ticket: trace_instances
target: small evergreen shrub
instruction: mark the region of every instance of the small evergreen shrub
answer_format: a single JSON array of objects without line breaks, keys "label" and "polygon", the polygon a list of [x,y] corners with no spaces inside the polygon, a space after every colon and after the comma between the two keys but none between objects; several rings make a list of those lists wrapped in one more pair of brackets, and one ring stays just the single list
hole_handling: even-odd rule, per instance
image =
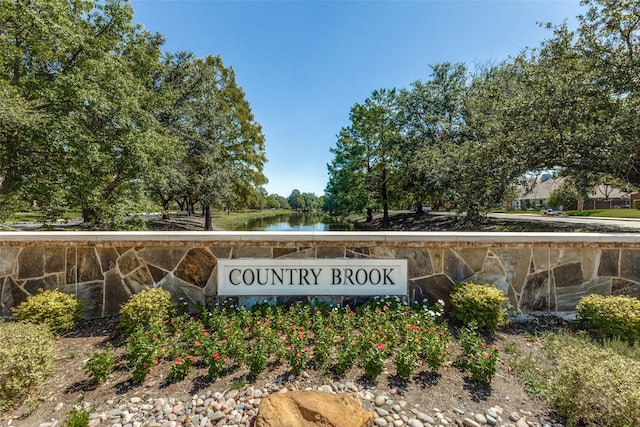
[{"label": "small evergreen shrub", "polygon": [[600,348],[588,342],[577,345],[559,347],[557,355],[558,369],[551,381],[551,403],[560,414],[567,417],[567,426],[586,425],[593,425],[619,427],[637,425],[640,415],[640,362],[620,355],[610,350]]},{"label": "small evergreen shrub", "polygon": [[82,307],[81,303],[77,296],[64,293],[57,290],[41,290],[37,295],[29,296],[26,300],[16,307],[11,308],[13,315],[20,321],[47,325],[54,334],[59,334],[72,330],[75,326],[81,315]]},{"label": "small evergreen shrub", "polygon": [[173,300],[170,293],[164,289],[154,288],[134,295],[128,302],[124,304],[120,310],[120,327],[128,336],[138,326],[145,328],[154,323],[168,324],[171,318],[176,312],[176,304]]},{"label": "small evergreen shrub", "polygon": [[586,326],[594,329],[602,335],[606,337],[616,337],[627,341],[632,344],[640,339],[640,299],[624,295],[616,296],[605,296],[593,294],[582,298],[576,308],[579,314],[580,318]]},{"label": "small evergreen shrub", "polygon": [[467,325],[475,321],[478,329],[484,331],[493,332],[500,326],[507,323],[506,310],[504,306],[508,299],[502,291],[491,285],[468,281],[457,284],[451,294],[451,316],[463,325]]},{"label": "small evergreen shrub", "polygon": [[21,401],[24,396],[34,388],[43,382],[53,371],[53,355],[55,347],[52,333],[46,325],[40,324],[13,322],[0,322],[0,412]]}]

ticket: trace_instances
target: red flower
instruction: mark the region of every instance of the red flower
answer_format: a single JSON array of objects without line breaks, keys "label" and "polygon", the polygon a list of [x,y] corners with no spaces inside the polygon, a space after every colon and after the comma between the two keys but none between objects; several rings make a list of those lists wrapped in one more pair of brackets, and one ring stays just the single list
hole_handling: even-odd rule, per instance
[{"label": "red flower", "polygon": [[210,335],[208,331],[205,331],[204,334],[205,337],[208,337]]},{"label": "red flower", "polygon": [[189,356],[191,355],[185,357],[189,360],[189,361],[193,363],[196,360],[194,356]]},{"label": "red flower", "polygon": [[376,346],[380,351],[384,351],[385,349],[385,345],[381,343],[380,344],[376,344]]},{"label": "red flower", "polygon": [[202,344],[198,341],[196,341],[195,343],[194,341],[194,346],[196,347],[200,347],[201,345]]},{"label": "red flower", "polygon": [[180,358],[178,358],[174,361],[175,365],[182,365],[184,364],[184,360],[183,362]]},{"label": "red flower", "polygon": [[219,342],[224,345],[225,344],[227,343],[227,340],[225,339],[223,339]]},{"label": "red flower", "polygon": [[213,360],[216,361],[220,359],[220,354],[217,352],[213,354]]},{"label": "red flower", "polygon": [[304,337],[304,333],[303,332],[299,332],[298,334],[298,338],[301,339],[305,338]]}]

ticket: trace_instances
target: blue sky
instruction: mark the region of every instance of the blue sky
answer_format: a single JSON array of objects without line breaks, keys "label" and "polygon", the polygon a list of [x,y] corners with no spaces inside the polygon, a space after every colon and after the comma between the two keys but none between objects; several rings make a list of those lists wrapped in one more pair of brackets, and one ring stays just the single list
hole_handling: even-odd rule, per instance
[{"label": "blue sky", "polygon": [[471,69],[477,65],[497,64],[527,47],[535,47],[551,33],[536,22],[562,23],[566,19],[571,27],[575,26],[575,16],[585,11],[576,0],[481,0],[347,1],[266,0],[256,1],[234,0],[132,0],[135,21],[151,31],[162,33],[166,37],[165,51],[189,50],[199,56],[220,55],[226,66],[232,66],[266,138],[267,163],[264,171],[269,180],[267,192],[288,196],[293,189],[323,195],[328,177],[326,165],[333,159],[330,151],[341,128],[349,125],[349,110],[355,103],[362,102],[376,89],[408,87],[412,81],[429,79],[430,65],[445,62],[465,62]]}]

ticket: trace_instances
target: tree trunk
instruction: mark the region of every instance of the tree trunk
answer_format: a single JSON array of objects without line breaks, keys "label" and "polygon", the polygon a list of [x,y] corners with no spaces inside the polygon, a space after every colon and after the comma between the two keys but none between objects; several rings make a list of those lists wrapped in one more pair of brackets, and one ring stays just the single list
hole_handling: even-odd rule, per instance
[{"label": "tree trunk", "polygon": [[366,221],[367,223],[371,223],[373,220],[373,212],[372,208],[367,208],[366,211]]},{"label": "tree trunk", "polygon": [[387,172],[386,167],[384,169],[383,167],[382,191],[383,213],[383,228],[387,228],[390,226],[389,209],[388,197],[387,182]]},{"label": "tree trunk", "polygon": [[213,231],[212,218],[211,216],[210,205],[207,205],[203,204],[203,214],[205,221],[204,226],[204,230],[207,231]]},{"label": "tree trunk", "polygon": [[96,210],[92,208],[87,207],[83,207],[82,210],[82,216],[85,223],[96,224],[98,221],[98,214]]}]

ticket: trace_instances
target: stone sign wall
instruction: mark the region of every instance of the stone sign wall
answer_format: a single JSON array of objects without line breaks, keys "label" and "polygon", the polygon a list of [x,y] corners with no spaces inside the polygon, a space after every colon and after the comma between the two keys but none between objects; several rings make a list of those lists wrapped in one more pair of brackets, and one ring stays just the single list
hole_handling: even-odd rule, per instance
[{"label": "stone sign wall", "polygon": [[[427,299],[431,302],[441,299],[447,302],[454,284],[463,280],[474,280],[493,284],[504,291],[513,305],[524,312],[572,311],[582,296],[590,294],[625,294],[640,297],[640,234],[538,233],[396,233],[324,232],[320,233],[140,232],[103,232],[93,233],[59,232],[15,233],[0,233],[0,315],[10,315],[10,309],[42,289],[55,289],[78,295],[84,306],[84,316],[88,318],[112,315],[134,294],[148,288],[159,287],[166,289],[191,308],[213,302],[218,298],[218,259],[279,259],[316,260],[399,259],[408,261],[407,296],[411,302]],[[272,296],[271,301],[286,301],[290,296]],[[358,296],[332,297],[355,301]]]}]

